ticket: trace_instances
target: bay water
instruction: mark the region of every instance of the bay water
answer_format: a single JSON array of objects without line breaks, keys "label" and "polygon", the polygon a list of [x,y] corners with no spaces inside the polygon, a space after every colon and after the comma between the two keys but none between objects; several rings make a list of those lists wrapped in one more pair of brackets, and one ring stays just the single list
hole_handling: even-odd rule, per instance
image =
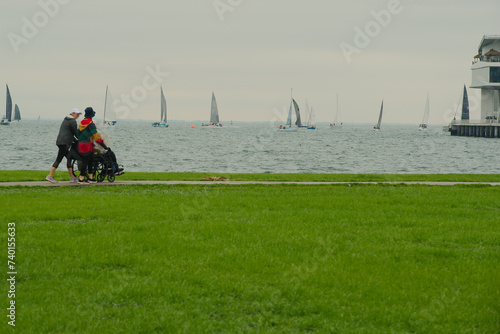
[{"label": "bay water", "polygon": [[[153,128],[150,121],[120,121],[113,127],[98,125],[99,130],[106,131],[112,142],[111,146],[126,171],[161,172],[266,173],[414,173],[422,174],[441,173],[500,173],[500,139],[465,137],[453,137],[442,131],[442,126],[430,126],[427,131],[419,131],[416,125],[383,125],[381,131],[373,131],[372,125],[346,124],[340,129],[330,129],[328,124],[319,124],[316,130],[300,129],[296,132],[276,132],[278,124],[250,122],[236,122],[219,129],[201,129],[201,122],[172,121],[168,128]],[[57,155],[56,138],[62,120],[25,120],[0,127],[0,170],[49,170]],[[58,169],[65,170],[65,160]]]}]

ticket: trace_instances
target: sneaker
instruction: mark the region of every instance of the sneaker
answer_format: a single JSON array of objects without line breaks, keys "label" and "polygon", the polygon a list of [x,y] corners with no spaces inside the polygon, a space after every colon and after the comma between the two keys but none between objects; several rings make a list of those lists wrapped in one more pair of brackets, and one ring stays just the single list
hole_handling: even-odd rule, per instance
[{"label": "sneaker", "polygon": [[56,181],[53,177],[49,176],[48,175],[45,179],[50,182],[53,183],[58,183],[58,181]]},{"label": "sneaker", "polygon": [[93,184],[98,182],[94,179],[88,179],[89,180],[86,182],[91,183]]},{"label": "sneaker", "polygon": [[84,180],[78,179],[78,184],[87,184],[90,182],[86,179],[82,179]]},{"label": "sneaker", "polygon": [[78,178],[76,177],[71,177],[70,180],[71,183],[77,183],[78,182]]}]

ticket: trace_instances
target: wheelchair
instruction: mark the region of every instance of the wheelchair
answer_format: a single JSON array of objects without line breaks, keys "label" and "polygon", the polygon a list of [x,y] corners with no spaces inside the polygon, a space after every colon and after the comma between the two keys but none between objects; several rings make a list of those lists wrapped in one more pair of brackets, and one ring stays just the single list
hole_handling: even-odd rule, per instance
[{"label": "wheelchair", "polygon": [[[110,148],[102,153],[97,151],[94,153],[92,165],[88,167],[88,170],[93,172],[94,178],[97,182],[102,182],[107,179],[109,183],[110,182],[114,182],[116,177],[123,174],[123,167],[118,165],[116,162],[116,158]],[[73,169],[73,172],[77,178],[80,176],[82,161],[77,158],[74,154],[71,158],[71,165]]]}]

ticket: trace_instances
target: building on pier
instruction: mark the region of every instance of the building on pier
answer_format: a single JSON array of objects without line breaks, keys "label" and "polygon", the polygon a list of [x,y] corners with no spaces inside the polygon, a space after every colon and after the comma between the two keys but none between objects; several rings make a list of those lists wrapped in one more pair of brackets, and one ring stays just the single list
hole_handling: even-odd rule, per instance
[{"label": "building on pier", "polygon": [[[481,89],[481,113],[480,120],[476,121],[472,121],[462,115],[462,120],[458,121],[453,121],[448,128],[452,135],[463,136],[469,136],[495,138],[500,138],[500,35],[484,35],[479,45],[478,53],[474,58],[472,66],[472,83],[470,88]],[[464,89],[464,104],[466,94]]]},{"label": "building on pier", "polygon": [[498,123],[500,119],[500,35],[487,35],[483,37],[478,49],[478,53],[474,58],[472,69],[472,83],[470,87],[481,90],[481,122],[488,123]]}]

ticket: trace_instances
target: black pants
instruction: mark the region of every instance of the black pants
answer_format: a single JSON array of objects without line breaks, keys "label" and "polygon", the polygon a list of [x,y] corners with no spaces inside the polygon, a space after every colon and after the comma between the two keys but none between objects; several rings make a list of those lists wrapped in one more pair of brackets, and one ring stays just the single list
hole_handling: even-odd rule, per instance
[{"label": "black pants", "polygon": [[94,153],[92,152],[88,152],[84,154],[80,153],[80,154],[82,161],[81,173],[80,174],[81,176],[85,176],[89,175],[86,173],[92,174],[94,173],[93,166],[93,159]]},{"label": "black pants", "polygon": [[111,149],[110,150],[109,148],[107,153],[113,163],[113,164],[115,171],[118,169],[118,165],[117,161],[116,156],[114,153]]},{"label": "black pants", "polygon": [[67,155],[67,169],[72,168],[72,165],[73,161],[82,161],[82,157],[78,154],[78,150],[76,147],[76,149],[72,147],[69,151]]},{"label": "black pants", "polygon": [[67,157],[68,151],[69,151],[69,147],[66,145],[57,145],[58,147],[59,148],[57,157],[55,161],[52,166],[52,167],[57,168],[64,157],[68,158]]}]

